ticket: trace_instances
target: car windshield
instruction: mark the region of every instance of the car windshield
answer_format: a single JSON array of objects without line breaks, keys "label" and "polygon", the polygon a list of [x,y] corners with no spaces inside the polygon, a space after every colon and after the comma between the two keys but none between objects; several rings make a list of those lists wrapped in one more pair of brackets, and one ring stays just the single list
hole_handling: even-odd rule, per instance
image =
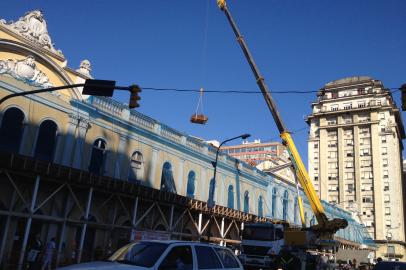
[{"label": "car windshield", "polygon": [[151,242],[141,242],[137,243],[132,243],[125,246],[116,251],[109,259],[109,261],[114,261],[120,263],[127,264],[144,267],[152,267],[168,246],[168,244]]}]

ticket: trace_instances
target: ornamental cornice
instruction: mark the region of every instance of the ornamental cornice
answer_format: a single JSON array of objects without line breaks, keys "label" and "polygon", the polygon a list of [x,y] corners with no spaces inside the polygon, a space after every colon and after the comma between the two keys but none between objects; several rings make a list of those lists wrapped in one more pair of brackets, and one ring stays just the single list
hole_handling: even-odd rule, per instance
[{"label": "ornamental cornice", "polygon": [[12,21],[8,22],[3,19],[0,19],[0,25],[26,39],[30,42],[42,48],[44,48],[61,57],[64,57],[61,51],[54,48],[54,44],[52,42],[49,34],[47,28],[47,24],[41,11],[39,10],[32,10],[34,11],[27,12],[24,16],[19,18],[18,21],[14,22]]},{"label": "ornamental cornice", "polygon": [[0,60],[0,74],[6,74],[16,79],[24,82],[30,85],[38,87],[47,88],[54,86],[49,80],[48,76],[43,72],[38,69],[36,65],[34,56],[28,55],[25,59],[21,60],[11,59],[4,60]]}]

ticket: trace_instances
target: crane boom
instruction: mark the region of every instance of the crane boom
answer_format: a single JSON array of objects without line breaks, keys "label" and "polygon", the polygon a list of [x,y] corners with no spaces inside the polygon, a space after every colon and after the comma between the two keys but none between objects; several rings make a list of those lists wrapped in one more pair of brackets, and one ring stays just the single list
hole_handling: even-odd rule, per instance
[{"label": "crane boom", "polygon": [[[276,105],[266,84],[249,50],[247,45],[238,28],[226,4],[225,0],[217,0],[217,5],[225,14],[231,26],[239,44],[249,64],[264,98],[276,124],[284,144],[286,146],[294,166],[297,178],[305,193],[308,199],[312,209],[318,222],[317,229],[321,231],[328,232],[333,234],[338,230],[347,226],[348,222],[342,219],[337,219],[329,220],[326,215],[322,204],[315,190],[308,174],[291,136],[284,123],[277,109]],[[301,218],[303,215],[303,211],[301,211]],[[298,205],[302,205],[300,201]]]}]

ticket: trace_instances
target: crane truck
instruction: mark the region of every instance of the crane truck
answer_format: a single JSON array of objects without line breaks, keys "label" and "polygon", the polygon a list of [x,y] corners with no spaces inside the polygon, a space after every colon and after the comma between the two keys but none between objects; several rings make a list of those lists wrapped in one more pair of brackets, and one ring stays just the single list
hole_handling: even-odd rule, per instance
[{"label": "crane truck", "polygon": [[302,199],[298,195],[298,205],[303,229],[299,231],[296,229],[288,227],[284,229],[284,245],[312,245],[309,242],[309,231],[313,239],[329,241],[334,239],[334,235],[338,230],[346,228],[348,224],[347,220],[338,218],[328,219],[322,204],[316,192],[297,149],[290,133],[284,123],[270,92],[268,87],[255,62],[248,47],[227,6],[226,0],[217,0],[217,4],[219,8],[225,15],[234,33],[254,76],[278,129],[283,143],[286,147],[291,160],[297,181],[299,182],[308,200],[318,224],[306,228]]}]

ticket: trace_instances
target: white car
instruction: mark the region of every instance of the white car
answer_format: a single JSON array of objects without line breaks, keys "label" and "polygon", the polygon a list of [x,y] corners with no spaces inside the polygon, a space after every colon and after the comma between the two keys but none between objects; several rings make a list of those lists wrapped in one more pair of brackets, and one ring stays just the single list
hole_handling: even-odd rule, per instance
[{"label": "white car", "polygon": [[169,270],[180,270],[217,269],[242,270],[243,268],[241,264],[234,254],[227,248],[214,245],[195,242],[176,241],[173,240],[169,241],[143,241],[136,243],[131,243],[119,249],[106,261],[93,262],[85,263],[59,268],[61,270],[91,270],[95,269],[104,270],[134,270],[138,269]]}]

